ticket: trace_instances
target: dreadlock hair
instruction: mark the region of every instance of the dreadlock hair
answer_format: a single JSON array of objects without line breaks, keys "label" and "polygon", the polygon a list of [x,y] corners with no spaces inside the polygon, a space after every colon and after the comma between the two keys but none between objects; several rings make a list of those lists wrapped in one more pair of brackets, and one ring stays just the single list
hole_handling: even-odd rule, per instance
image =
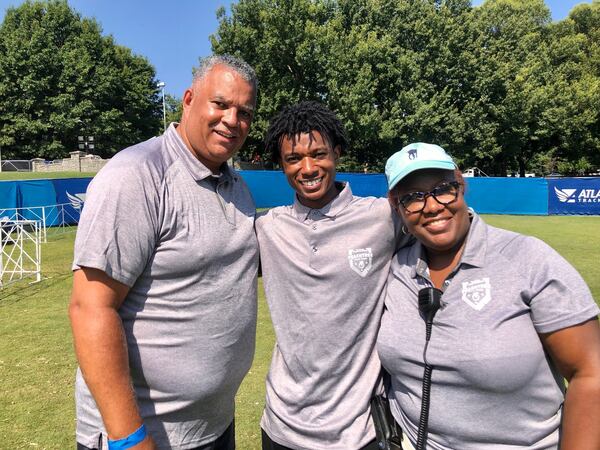
[{"label": "dreadlock hair", "polygon": [[322,135],[323,139],[328,141],[332,148],[339,146],[342,154],[348,147],[348,140],[343,126],[337,115],[321,103],[314,101],[304,101],[297,104],[284,107],[271,121],[265,137],[265,147],[266,153],[270,153],[273,163],[280,163],[281,158],[280,149],[283,138],[295,139],[300,134],[316,131]]}]

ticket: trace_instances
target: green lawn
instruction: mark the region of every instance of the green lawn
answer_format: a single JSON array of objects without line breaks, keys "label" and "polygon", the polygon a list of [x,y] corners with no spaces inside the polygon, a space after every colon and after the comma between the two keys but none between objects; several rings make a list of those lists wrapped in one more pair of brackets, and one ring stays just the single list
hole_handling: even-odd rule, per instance
[{"label": "green lawn", "polygon": [[[76,367],[66,312],[71,283],[70,266],[74,233],[66,233],[54,236],[42,247],[44,280],[38,284],[17,283],[0,291],[0,378],[2,385],[0,392],[0,449],[73,449],[74,424],[73,381]],[[540,237],[555,248],[577,267],[589,284],[596,300],[600,299],[600,238],[597,232],[600,228],[600,217],[542,217],[520,216],[484,216],[487,223]],[[264,379],[268,368],[274,337],[260,282],[259,285],[259,316],[256,354],[253,367],[243,383],[237,398],[236,428],[238,448],[252,450],[260,448],[260,436],[259,421],[264,401]]]},{"label": "green lawn", "polygon": [[566,259],[580,272],[590,288],[596,301],[600,304],[600,216],[521,216],[485,215],[484,220],[491,225],[538,237],[548,243]]},{"label": "green lawn", "polygon": [[13,180],[47,179],[68,178],[81,178],[94,177],[96,173],[80,172],[0,172],[0,181]]}]

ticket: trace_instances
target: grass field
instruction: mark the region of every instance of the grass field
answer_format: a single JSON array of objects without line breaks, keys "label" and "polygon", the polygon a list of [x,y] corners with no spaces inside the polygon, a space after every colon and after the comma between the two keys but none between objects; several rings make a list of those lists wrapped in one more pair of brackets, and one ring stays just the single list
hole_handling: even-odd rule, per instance
[{"label": "grass field", "polygon": [[[74,416],[73,383],[76,366],[66,312],[71,283],[70,267],[74,233],[53,236],[42,248],[44,280],[36,284],[18,283],[0,291],[0,449],[55,449],[60,450],[74,448]],[[520,216],[485,216],[485,220],[490,224],[540,237],[556,249],[580,271],[590,286],[596,300],[600,300],[600,235],[600,217],[542,217]],[[264,401],[264,379],[268,368],[274,337],[260,282],[259,284],[259,315],[257,333],[257,348],[253,367],[243,383],[237,398],[236,428],[238,448],[252,450],[260,448],[260,436],[259,421]]]},{"label": "grass field", "polygon": [[81,178],[94,177],[96,173],[80,172],[0,172],[0,181],[15,180],[45,179],[70,178]]}]

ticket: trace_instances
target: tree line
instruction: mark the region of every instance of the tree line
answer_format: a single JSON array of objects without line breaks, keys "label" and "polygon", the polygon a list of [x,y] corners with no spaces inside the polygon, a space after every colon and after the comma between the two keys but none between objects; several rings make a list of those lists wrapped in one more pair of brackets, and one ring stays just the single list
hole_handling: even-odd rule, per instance
[{"label": "tree line", "polygon": [[103,36],[101,28],[95,20],[82,17],[69,7],[66,0],[28,1],[17,7],[9,8],[0,27],[0,147],[3,159],[62,158],[78,148],[78,136],[94,136],[95,146],[93,153],[108,157],[124,147],[158,134],[162,128],[162,107],[155,77],[155,69],[144,57],[132,54],[130,49],[116,44],[111,36]]},{"label": "tree line", "polygon": [[549,9],[542,0],[488,0],[478,7],[472,7],[470,0],[238,0],[228,12],[222,7],[218,12],[219,28],[211,38],[214,53],[234,53],[255,66],[260,83],[257,113],[246,149],[247,155],[262,151],[261,142],[269,120],[283,105],[306,99],[322,100],[340,115],[351,138],[352,147],[342,160],[342,170],[362,170],[363,166],[380,171],[388,156],[410,142],[419,141],[434,142],[443,146],[465,167],[476,167],[491,175],[533,172],[542,175],[553,172],[580,175],[598,172],[600,165],[600,0],[575,7],[566,19],[552,23]]},{"label": "tree line", "polygon": [[[255,67],[260,83],[257,113],[243,156],[261,154],[263,137],[271,117],[285,105],[306,99],[321,100],[339,113],[348,131],[353,146],[341,160],[341,171],[381,170],[387,157],[411,141],[437,142],[451,152],[463,168],[476,167],[491,175],[534,172],[540,176],[554,172],[573,175],[591,174],[600,170],[600,0],[575,7],[566,19],[554,23],[543,0],[489,0],[474,8],[469,0],[239,0],[226,11],[223,7],[216,13],[220,25],[211,39],[213,52],[237,54]],[[127,146],[162,132],[161,100],[154,69],[147,59],[114,42],[93,19],[83,18],[69,7],[66,0],[27,1],[17,8],[9,8],[0,29],[0,149],[4,158],[60,158],[77,148],[77,135],[94,135],[96,146],[94,152],[106,157]],[[176,121],[181,110],[178,98],[166,96],[168,119]]]}]

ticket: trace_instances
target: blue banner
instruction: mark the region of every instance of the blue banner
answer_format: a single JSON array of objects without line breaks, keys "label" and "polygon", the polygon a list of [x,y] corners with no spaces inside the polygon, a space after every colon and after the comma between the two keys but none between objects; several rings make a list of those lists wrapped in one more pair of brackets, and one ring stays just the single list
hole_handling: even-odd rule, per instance
[{"label": "blue banner", "polygon": [[64,216],[64,223],[71,224],[78,223],[80,215],[85,199],[87,188],[92,179],[90,178],[69,178],[65,179],[53,179],[52,181],[56,195],[56,203],[64,205],[61,212]]},{"label": "blue banner", "polygon": [[557,178],[548,180],[548,204],[549,214],[564,215],[600,215],[600,178]]},{"label": "blue banner", "polygon": [[[559,214],[600,215],[600,178],[563,178],[555,179],[533,178],[496,178],[479,177],[466,179],[466,201],[477,213],[538,215]],[[66,223],[76,223],[85,199],[85,192],[92,178],[72,178],[70,179],[5,181],[0,183],[0,209],[27,206],[44,206],[60,204],[67,204],[64,210],[57,208],[46,211],[48,226],[64,219]],[[262,208],[291,204],[294,199],[294,193],[288,184],[285,175],[280,171],[241,171],[240,173],[250,188],[257,207]],[[350,182],[354,195],[383,197],[388,193],[384,174],[363,174],[337,173],[337,180]],[[62,214],[66,217],[53,217]]]}]

